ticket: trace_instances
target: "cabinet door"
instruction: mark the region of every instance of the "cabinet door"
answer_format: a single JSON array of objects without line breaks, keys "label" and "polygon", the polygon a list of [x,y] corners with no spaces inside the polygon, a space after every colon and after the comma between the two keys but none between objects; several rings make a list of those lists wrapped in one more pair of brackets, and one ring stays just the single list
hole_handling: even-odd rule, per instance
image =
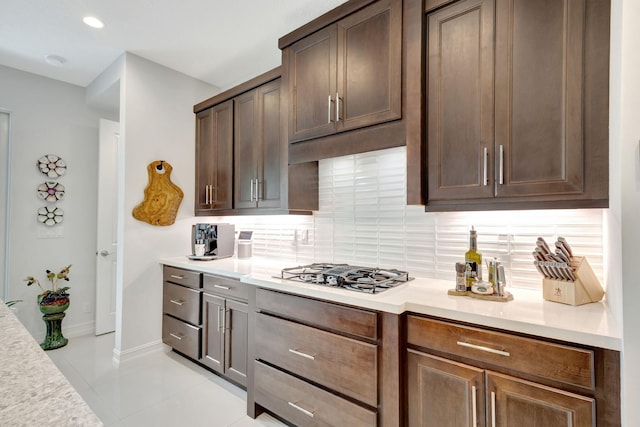
[{"label": "cabinet door", "polygon": [[463,0],[452,5],[427,15],[427,63],[428,69],[426,85],[428,93],[427,116],[427,130],[428,201],[470,198],[492,198],[494,194],[493,180],[494,114],[493,84],[494,34],[494,0]]},{"label": "cabinet door", "polygon": [[549,427],[592,427],[596,425],[595,410],[595,399],[582,396],[496,373],[487,372],[487,391],[489,403],[489,417],[490,425],[501,426],[536,427],[542,426]]},{"label": "cabinet door", "polygon": [[203,325],[202,357],[200,361],[204,364],[221,373],[224,373],[224,335],[225,309],[225,299],[205,293],[203,297],[202,313]]},{"label": "cabinet door", "polygon": [[336,91],[336,26],[332,25],[313,34],[297,42],[287,49],[290,99],[289,118],[289,142],[294,142],[334,133],[335,129],[335,111],[333,97]]},{"label": "cabinet door", "polygon": [[402,2],[395,0],[381,0],[368,7],[345,18],[337,23],[338,56],[337,63],[337,93],[336,118],[338,131],[353,129],[401,118],[401,99],[402,91],[401,82],[402,60]]},{"label": "cabinet door", "polygon": [[197,114],[196,146],[196,215],[203,215],[212,214],[221,209],[232,209],[233,161],[233,101],[229,100]]},{"label": "cabinet door", "polygon": [[433,426],[446,427],[468,427],[485,426],[484,370],[412,350],[408,350],[408,426],[413,427],[429,427]]},{"label": "cabinet door", "polygon": [[497,196],[520,196],[582,193],[584,186],[584,171],[585,153],[583,129],[583,115],[584,87],[583,62],[585,19],[585,0],[496,0],[496,154],[498,182],[501,170],[503,185],[497,184]]},{"label": "cabinet door", "polygon": [[234,381],[245,386],[247,385],[248,343],[248,304],[231,300],[226,300],[225,341],[225,352],[224,365],[225,375]]},{"label": "cabinet door", "polygon": [[235,169],[234,173],[235,181],[235,208],[255,208],[257,204],[256,186],[253,182],[257,179],[258,157],[260,150],[259,130],[258,105],[258,90],[253,90],[239,96],[235,100],[235,124],[234,137]]},{"label": "cabinet door", "polygon": [[276,80],[258,88],[258,111],[260,119],[259,136],[261,140],[257,175],[258,181],[258,190],[259,208],[277,208],[283,206],[283,176],[287,171],[287,147],[281,119],[281,99],[280,80]]}]

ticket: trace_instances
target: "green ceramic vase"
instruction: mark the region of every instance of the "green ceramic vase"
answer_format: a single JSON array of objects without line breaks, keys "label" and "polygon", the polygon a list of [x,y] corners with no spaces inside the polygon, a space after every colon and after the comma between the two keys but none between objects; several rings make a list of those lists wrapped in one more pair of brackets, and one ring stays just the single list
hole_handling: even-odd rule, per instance
[{"label": "green ceramic vase", "polygon": [[68,308],[70,303],[68,294],[63,295],[45,296],[38,294],[38,303],[40,311],[43,313],[43,319],[46,325],[46,331],[45,340],[40,345],[45,350],[50,350],[62,347],[68,343],[68,339],[63,336],[61,326],[62,321],[65,316],[64,311]]}]

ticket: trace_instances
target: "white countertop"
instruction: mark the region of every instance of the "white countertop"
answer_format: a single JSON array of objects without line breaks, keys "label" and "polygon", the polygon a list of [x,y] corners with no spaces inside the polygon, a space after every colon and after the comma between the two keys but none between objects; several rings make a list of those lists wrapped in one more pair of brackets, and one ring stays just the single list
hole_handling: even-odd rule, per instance
[{"label": "white countertop", "polygon": [[0,299],[0,393],[0,425],[9,426],[102,426],[103,424],[15,316],[13,312]]},{"label": "white countertop", "polygon": [[193,261],[182,256],[160,259],[162,264],[240,279],[242,282],[266,288],[397,314],[408,312],[424,314],[517,332],[621,351],[622,343],[620,330],[605,301],[577,306],[573,306],[547,301],[542,298],[542,288],[538,291],[508,288],[515,298],[511,302],[484,301],[473,298],[447,295],[447,290],[456,287],[453,281],[423,278],[417,278],[407,283],[374,295],[346,290],[284,280],[274,277],[280,275],[281,268],[297,266],[296,262],[263,258],[238,259],[234,257],[211,261]]}]

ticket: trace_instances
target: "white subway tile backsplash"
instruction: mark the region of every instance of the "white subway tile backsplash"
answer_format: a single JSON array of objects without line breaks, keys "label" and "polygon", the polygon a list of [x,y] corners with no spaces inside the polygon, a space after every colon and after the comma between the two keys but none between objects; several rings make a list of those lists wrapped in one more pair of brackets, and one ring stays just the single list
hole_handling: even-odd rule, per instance
[{"label": "white subway tile backsplash", "polygon": [[[472,224],[478,232],[478,246],[484,257],[498,257],[505,265],[510,285],[523,288],[540,288],[542,280],[534,266],[531,254],[538,236],[542,236],[552,245],[558,236],[564,236],[571,244],[576,254],[586,255],[601,281],[603,274],[603,211],[598,209],[428,213],[420,206],[406,206],[406,151],[404,146],[392,149],[322,160],[319,165],[319,211],[313,215],[291,216],[252,216],[213,218],[212,222],[230,222],[236,224],[236,229],[250,229],[254,231],[253,255],[284,258],[302,264],[313,262],[336,262],[404,269],[413,276],[454,280],[454,264],[463,259],[468,246],[468,231]],[[302,229],[307,231],[307,242],[301,241]]]}]

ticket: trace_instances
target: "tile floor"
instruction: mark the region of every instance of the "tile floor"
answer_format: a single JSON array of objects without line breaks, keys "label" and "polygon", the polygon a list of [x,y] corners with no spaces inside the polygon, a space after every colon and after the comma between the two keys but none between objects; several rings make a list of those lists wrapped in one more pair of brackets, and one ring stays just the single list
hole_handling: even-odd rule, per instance
[{"label": "tile floor", "polygon": [[114,340],[114,333],[100,336],[87,336],[70,339],[66,347],[46,352],[49,356],[107,427],[185,426],[234,427],[279,427],[285,425],[267,414],[263,414],[254,420],[246,415],[246,392],[172,351],[160,351],[128,361],[116,369],[111,362]]}]

